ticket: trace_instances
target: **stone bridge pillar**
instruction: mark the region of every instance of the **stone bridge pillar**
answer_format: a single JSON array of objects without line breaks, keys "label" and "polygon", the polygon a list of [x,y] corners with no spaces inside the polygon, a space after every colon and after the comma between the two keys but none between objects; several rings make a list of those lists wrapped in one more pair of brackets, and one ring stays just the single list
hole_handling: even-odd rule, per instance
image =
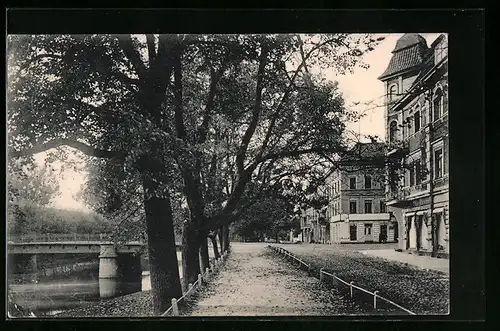
[{"label": "stone bridge pillar", "polygon": [[117,292],[118,282],[118,263],[117,259],[118,255],[115,248],[113,244],[102,244],[100,248],[99,263],[99,290],[101,298],[110,298],[116,296]]}]

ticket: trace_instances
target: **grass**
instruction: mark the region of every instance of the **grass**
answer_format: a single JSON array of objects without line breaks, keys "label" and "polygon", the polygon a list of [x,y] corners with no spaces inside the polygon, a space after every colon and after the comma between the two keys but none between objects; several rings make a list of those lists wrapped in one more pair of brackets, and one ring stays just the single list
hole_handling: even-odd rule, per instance
[{"label": "grass", "polygon": [[[348,282],[353,280],[354,284],[372,292],[378,290],[378,294],[420,315],[438,315],[449,314],[449,280],[447,275],[441,272],[424,270],[401,263],[389,261],[380,258],[367,256],[353,250],[315,249],[311,247],[294,245],[283,247],[307,263],[311,264],[313,273],[318,277],[320,268],[325,270]],[[345,288],[348,292],[348,287],[344,285],[338,285]]]}]

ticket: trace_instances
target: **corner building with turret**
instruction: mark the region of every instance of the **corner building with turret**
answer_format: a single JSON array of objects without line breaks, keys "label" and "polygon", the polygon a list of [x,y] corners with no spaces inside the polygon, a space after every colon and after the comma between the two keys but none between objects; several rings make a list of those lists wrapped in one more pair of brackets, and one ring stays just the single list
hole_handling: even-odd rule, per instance
[{"label": "corner building with turret", "polygon": [[386,69],[378,79],[384,83],[386,98],[385,102],[386,140],[389,146],[387,157],[391,164],[400,164],[400,167],[388,166],[387,173],[389,180],[386,189],[386,204],[392,219],[398,223],[399,235],[399,248],[411,253],[441,257],[448,257],[450,240],[449,233],[450,226],[449,211],[449,161],[448,106],[448,48],[447,35],[442,34],[429,46],[424,38],[418,34],[405,34],[398,40],[392,53],[392,57]]}]

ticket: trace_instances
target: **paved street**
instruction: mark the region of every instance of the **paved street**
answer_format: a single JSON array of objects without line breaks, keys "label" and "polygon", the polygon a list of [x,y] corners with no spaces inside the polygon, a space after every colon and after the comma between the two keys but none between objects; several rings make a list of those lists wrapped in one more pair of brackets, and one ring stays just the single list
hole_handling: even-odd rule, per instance
[{"label": "paved street", "polygon": [[261,243],[231,243],[232,251],[225,264],[214,278],[210,280],[207,288],[202,291],[201,297],[191,316],[231,316],[308,315],[343,315],[353,313],[357,309],[355,305],[347,301],[342,295],[325,291],[317,279],[308,276],[306,272],[298,270],[272,255],[266,248],[267,244]]},{"label": "paved street", "polygon": [[397,251],[388,249],[381,249],[379,250],[361,250],[360,252],[367,255],[383,258],[387,260],[396,261],[409,264],[423,269],[427,269],[439,271],[444,273],[449,274],[449,259],[443,259],[426,256],[420,256]]}]

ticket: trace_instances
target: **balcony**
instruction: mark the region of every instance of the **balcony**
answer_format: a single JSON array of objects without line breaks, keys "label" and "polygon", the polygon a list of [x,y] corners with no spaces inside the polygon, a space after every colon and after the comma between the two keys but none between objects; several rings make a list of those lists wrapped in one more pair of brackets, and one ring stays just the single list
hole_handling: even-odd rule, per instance
[{"label": "balcony", "polygon": [[401,190],[390,191],[386,193],[386,205],[392,207],[403,208],[409,205],[409,201],[406,200],[406,198],[409,194],[409,191],[405,189]]},{"label": "balcony", "polygon": [[406,197],[418,195],[421,193],[428,192],[429,190],[429,180],[427,180],[414,186],[410,187],[404,189],[407,193]]},{"label": "balcony", "polygon": [[406,138],[406,142],[408,147],[409,152],[417,150],[421,148],[422,144],[425,144],[425,133],[421,130]]},{"label": "balcony", "polygon": [[446,174],[446,176],[441,177],[433,180],[434,188],[437,189],[441,188],[445,186],[449,185],[449,178]]},{"label": "balcony", "polygon": [[408,143],[406,142],[397,141],[392,143],[391,143],[389,147],[389,151],[387,153],[387,157],[391,158],[392,159],[398,159],[402,158],[410,151],[408,147],[409,147]]}]

